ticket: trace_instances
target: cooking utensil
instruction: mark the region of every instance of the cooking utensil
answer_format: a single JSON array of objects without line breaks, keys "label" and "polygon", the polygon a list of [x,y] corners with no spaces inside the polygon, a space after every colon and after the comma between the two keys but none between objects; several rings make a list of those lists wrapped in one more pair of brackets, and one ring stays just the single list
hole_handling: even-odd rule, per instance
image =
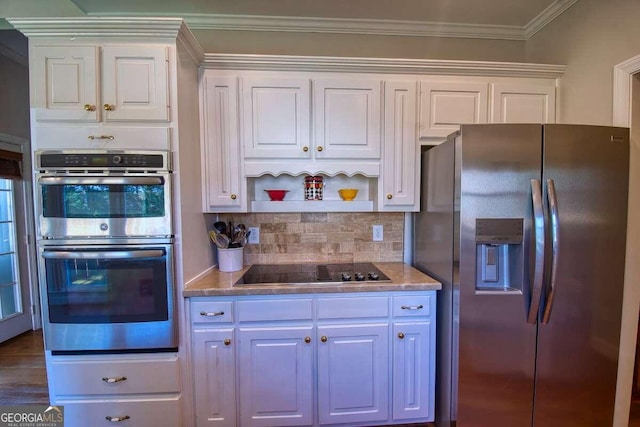
[{"label": "cooking utensil", "polygon": [[209,233],[210,238],[219,249],[225,249],[229,248],[230,241],[228,236],[225,234],[218,233],[218,232],[214,230],[210,230]]},{"label": "cooking utensil", "polygon": [[225,222],[220,221],[213,223],[213,227],[218,233],[223,234],[227,234],[227,226]]}]

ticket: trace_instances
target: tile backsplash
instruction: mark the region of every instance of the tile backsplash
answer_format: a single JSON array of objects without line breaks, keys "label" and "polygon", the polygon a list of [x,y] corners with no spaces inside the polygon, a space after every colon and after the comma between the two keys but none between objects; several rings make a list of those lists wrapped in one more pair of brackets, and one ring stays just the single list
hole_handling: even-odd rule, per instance
[{"label": "tile backsplash", "polygon": [[[403,258],[404,213],[252,213],[250,214],[220,214],[217,218],[211,214],[207,217],[211,229],[213,223],[217,220],[244,224],[248,227],[260,227],[260,243],[245,245],[244,256],[245,264],[264,264],[310,262],[377,262],[390,261],[401,262]],[[373,241],[373,224],[383,224],[383,241]]]}]

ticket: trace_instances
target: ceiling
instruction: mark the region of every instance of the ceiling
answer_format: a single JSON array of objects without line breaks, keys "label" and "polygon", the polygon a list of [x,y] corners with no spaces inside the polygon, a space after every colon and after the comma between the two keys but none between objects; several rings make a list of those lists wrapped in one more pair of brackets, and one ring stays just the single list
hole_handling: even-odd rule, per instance
[{"label": "ceiling", "polygon": [[425,36],[469,37],[525,40],[576,2],[578,0],[107,0],[2,0],[0,7],[0,17],[93,16],[172,16],[183,17],[191,29],[206,29],[323,32]]}]

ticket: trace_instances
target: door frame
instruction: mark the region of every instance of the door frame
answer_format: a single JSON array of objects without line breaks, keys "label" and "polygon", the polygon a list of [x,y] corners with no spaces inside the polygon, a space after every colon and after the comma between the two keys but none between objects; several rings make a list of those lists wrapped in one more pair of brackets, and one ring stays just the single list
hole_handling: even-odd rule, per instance
[{"label": "door frame", "polygon": [[[629,203],[627,238],[625,278],[622,320],[616,395],[616,408],[613,426],[627,426],[631,400],[636,343],[638,330],[638,318],[640,310],[640,289],[636,286],[640,279],[640,266],[628,261],[640,258],[640,222],[637,218],[640,214],[640,203]],[[614,67],[613,96],[613,116],[612,121],[614,126],[629,127],[640,125],[640,112],[632,113],[633,80],[636,74],[640,75],[640,54],[619,64]],[[631,152],[629,192],[631,198],[640,191],[640,166],[637,161],[633,161],[635,153],[640,153],[640,141],[634,141],[634,128],[631,132]],[[640,98],[640,92],[634,95]]]},{"label": "door frame", "polygon": [[20,245],[26,243],[26,259],[19,259],[20,263],[24,265],[27,275],[24,279],[28,281],[28,295],[23,295],[23,304],[24,310],[30,313],[33,331],[42,327],[39,292],[37,276],[37,254],[35,250],[35,231],[33,200],[33,190],[30,140],[6,134],[0,132],[0,145],[13,146],[19,146],[23,155],[22,166],[23,174],[23,178],[20,182],[24,185],[24,205],[15,207],[21,209],[16,211],[16,216],[21,215],[26,219],[24,224],[26,235],[16,235],[16,242]]}]

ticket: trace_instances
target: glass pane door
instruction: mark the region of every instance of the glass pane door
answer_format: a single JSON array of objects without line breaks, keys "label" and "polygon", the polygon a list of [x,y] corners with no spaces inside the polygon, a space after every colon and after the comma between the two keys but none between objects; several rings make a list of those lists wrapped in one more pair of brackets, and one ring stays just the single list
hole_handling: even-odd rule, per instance
[{"label": "glass pane door", "polygon": [[25,214],[16,215],[16,212],[25,212],[24,185],[22,181],[14,181],[0,178],[0,343],[32,328],[32,316],[28,309],[29,305],[29,290],[28,273],[20,271],[28,268],[26,244],[18,241],[18,236],[25,235]]}]

